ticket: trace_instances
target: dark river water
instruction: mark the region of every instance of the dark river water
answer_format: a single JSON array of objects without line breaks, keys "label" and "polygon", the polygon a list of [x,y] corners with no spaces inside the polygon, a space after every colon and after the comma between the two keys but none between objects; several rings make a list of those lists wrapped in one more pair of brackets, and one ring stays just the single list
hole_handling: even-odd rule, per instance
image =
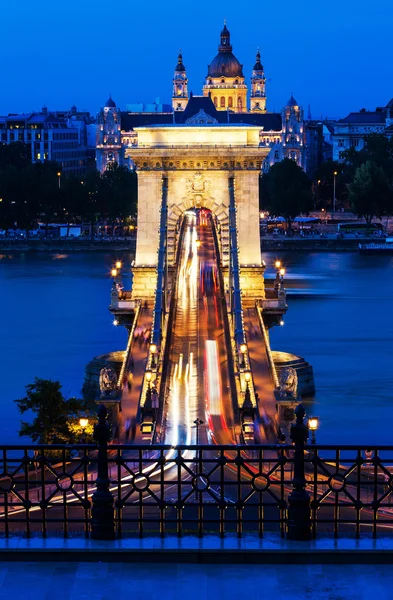
[{"label": "dark river water", "polygon": [[[285,253],[278,256],[266,252],[267,275],[274,276],[273,264],[280,257],[287,270],[289,308],[283,327],[276,327],[271,333],[272,348],[301,355],[313,365],[317,393],[309,412],[319,416],[321,425],[316,437],[320,443],[393,444],[393,256],[361,256],[355,253]],[[119,258],[129,265],[132,256],[113,253],[44,254],[9,254],[0,258],[0,357],[1,379],[0,402],[0,443],[29,442],[18,437],[20,417],[13,399],[23,397],[26,384],[31,383],[36,376],[61,380],[65,394],[80,395],[85,365],[94,356],[126,347],[126,335],[124,329],[114,327],[108,310],[110,287],[109,271],[113,262]]]}]

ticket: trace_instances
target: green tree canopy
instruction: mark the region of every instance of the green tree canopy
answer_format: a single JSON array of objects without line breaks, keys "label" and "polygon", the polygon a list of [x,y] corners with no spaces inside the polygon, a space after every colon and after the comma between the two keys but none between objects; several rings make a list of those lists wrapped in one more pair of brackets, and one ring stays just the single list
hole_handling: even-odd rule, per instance
[{"label": "green tree canopy", "polygon": [[75,441],[74,436],[74,432],[70,424],[75,422],[75,419],[84,407],[83,401],[75,398],[70,398],[66,399],[61,392],[62,385],[57,381],[36,378],[34,383],[26,385],[26,396],[15,401],[21,414],[31,410],[35,416],[31,423],[22,421],[19,436],[29,436],[34,441],[42,444],[61,443],[72,443]]},{"label": "green tree canopy", "polygon": [[356,170],[353,181],[349,186],[349,198],[355,213],[360,217],[365,219],[367,223],[371,223],[373,217],[380,217],[391,212],[392,198],[392,190],[387,177],[382,167],[372,161],[368,161],[360,165]]},{"label": "green tree canopy", "polygon": [[312,202],[311,181],[301,167],[298,166],[295,161],[287,158],[273,165],[268,172],[262,176],[261,183],[261,209],[268,210],[271,215],[285,217],[287,224],[289,230],[293,221],[299,214],[308,212],[312,207]]}]

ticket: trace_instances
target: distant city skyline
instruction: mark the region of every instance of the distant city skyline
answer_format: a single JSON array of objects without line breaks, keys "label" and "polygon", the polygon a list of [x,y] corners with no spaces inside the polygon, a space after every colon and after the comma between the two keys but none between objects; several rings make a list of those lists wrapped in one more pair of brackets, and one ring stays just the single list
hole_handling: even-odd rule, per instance
[{"label": "distant city skyline", "polygon": [[17,7],[11,4],[5,6],[2,13],[4,22],[17,22],[17,31],[12,27],[6,27],[2,35],[2,52],[3,92],[0,98],[0,115],[41,110],[44,105],[50,110],[65,110],[74,104],[96,114],[111,93],[118,106],[124,110],[127,103],[153,102],[157,96],[165,103],[170,103],[173,73],[181,47],[189,81],[189,91],[201,95],[208,64],[216,53],[224,17],[230,30],[234,54],[242,64],[248,87],[256,52],[259,46],[267,80],[267,111],[280,111],[292,93],[306,112],[310,103],[313,118],[338,118],[363,108],[370,110],[386,105],[393,95],[393,63],[389,46],[390,24],[393,13],[393,7],[388,0],[381,0],[377,11],[371,11],[369,4],[361,0],[330,1],[328,12],[310,0],[304,0],[300,9],[292,2],[283,0],[279,6],[265,5],[255,14],[249,10],[240,11],[238,3],[228,2],[224,7],[206,3],[199,5],[184,5],[175,11],[163,3],[131,4],[123,0],[112,6],[100,0],[82,0],[75,15],[65,15],[61,5],[42,0],[39,9],[26,0],[20,0]]}]

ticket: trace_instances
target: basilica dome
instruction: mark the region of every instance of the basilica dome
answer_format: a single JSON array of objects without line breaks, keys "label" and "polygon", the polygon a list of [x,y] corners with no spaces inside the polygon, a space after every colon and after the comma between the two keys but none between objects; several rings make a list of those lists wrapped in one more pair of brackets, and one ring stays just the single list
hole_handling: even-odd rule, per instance
[{"label": "basilica dome", "polygon": [[242,66],[232,52],[232,47],[230,43],[230,33],[225,24],[223,29],[221,32],[221,42],[218,53],[208,67],[208,77],[216,78],[221,77],[226,77],[235,78],[237,77],[244,78]]},{"label": "basilica dome", "polygon": [[219,77],[244,77],[242,69],[242,66],[236,57],[230,52],[222,53],[224,52],[219,52],[210,64],[208,68],[208,76],[216,78]]}]

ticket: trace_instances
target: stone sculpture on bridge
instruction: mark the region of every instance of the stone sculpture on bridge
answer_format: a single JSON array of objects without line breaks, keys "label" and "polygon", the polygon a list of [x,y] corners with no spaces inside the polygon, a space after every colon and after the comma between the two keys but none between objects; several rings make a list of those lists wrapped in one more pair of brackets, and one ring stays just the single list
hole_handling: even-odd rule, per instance
[{"label": "stone sculpture on bridge", "polygon": [[110,367],[104,367],[100,372],[99,384],[100,386],[101,397],[113,397],[117,395],[117,377],[116,373],[114,369]]},{"label": "stone sculpture on bridge", "polygon": [[284,367],[280,372],[279,376],[280,396],[281,398],[290,397],[297,398],[298,379],[296,370],[292,367]]}]

